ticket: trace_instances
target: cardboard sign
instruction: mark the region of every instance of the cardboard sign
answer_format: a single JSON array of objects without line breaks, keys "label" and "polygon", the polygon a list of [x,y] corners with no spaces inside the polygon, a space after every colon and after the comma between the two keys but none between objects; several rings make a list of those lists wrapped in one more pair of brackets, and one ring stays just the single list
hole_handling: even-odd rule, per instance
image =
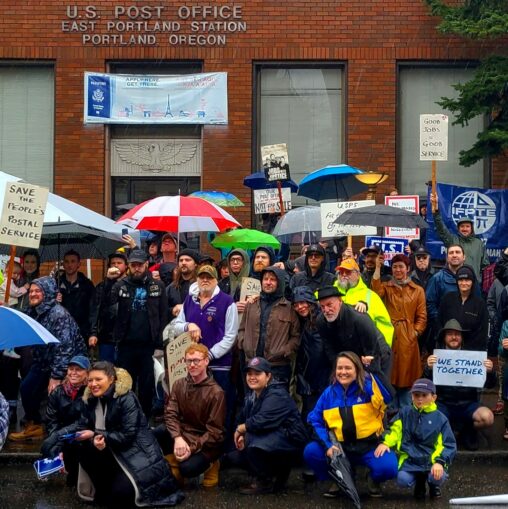
[{"label": "cardboard sign", "polygon": [[447,161],[448,149],[448,116],[441,114],[420,114],[420,161]]},{"label": "cardboard sign", "polygon": [[11,182],[6,184],[4,203],[2,213],[0,220],[0,244],[19,246],[36,249],[40,246],[45,211],[48,195],[48,189],[41,187],[19,182]]},{"label": "cardboard sign", "polygon": [[[254,214],[280,213],[280,202],[278,189],[261,189],[253,191],[254,201]],[[291,192],[290,188],[285,187],[281,189],[284,208],[286,212],[292,208],[291,199]]]},{"label": "cardboard sign", "polygon": [[[385,196],[385,205],[396,207],[419,214],[419,195],[397,195],[395,196]],[[419,228],[412,229],[392,227],[385,227],[385,237],[391,237],[413,239],[420,239],[420,233]]]},{"label": "cardboard sign", "polygon": [[347,210],[354,208],[366,207],[375,205],[375,200],[363,200],[359,201],[353,201],[329,203],[320,203],[322,236],[331,237],[356,236],[363,235],[377,235],[377,228],[369,226],[346,225],[334,224],[335,219]]},{"label": "cardboard sign", "polygon": [[432,353],[437,356],[437,361],[433,368],[433,380],[436,385],[483,388],[486,380],[486,369],[483,363],[487,356],[486,352],[482,351],[450,350],[437,349]]},{"label": "cardboard sign", "polygon": [[261,290],[261,283],[258,279],[247,277],[243,277],[240,292],[240,301],[244,302],[246,298],[250,296],[256,296],[260,294]]},{"label": "cardboard sign", "polygon": [[263,162],[263,168],[267,182],[281,181],[285,181],[290,179],[289,164],[287,146],[284,144],[266,145],[261,147],[261,158]]},{"label": "cardboard sign", "polygon": [[396,254],[405,254],[405,248],[409,242],[407,239],[403,239],[387,238],[375,236],[367,236],[365,239],[365,246],[368,247],[376,246],[380,247],[383,252],[384,256],[384,265],[389,266],[391,261]]},{"label": "cardboard sign", "polygon": [[178,380],[185,377],[187,374],[187,369],[185,363],[185,351],[190,345],[192,343],[190,333],[185,332],[169,342],[166,348],[166,357],[168,370],[169,390],[171,391],[174,383]]}]

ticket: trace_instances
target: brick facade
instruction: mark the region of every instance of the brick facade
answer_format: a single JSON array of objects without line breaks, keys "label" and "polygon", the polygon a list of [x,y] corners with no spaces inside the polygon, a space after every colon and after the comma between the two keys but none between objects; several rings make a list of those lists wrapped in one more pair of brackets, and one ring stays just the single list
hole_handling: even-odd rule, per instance
[{"label": "brick facade", "polygon": [[[108,156],[106,135],[108,130],[103,125],[83,125],[83,71],[106,71],[108,62],[131,60],[155,61],[166,60],[202,61],[204,72],[227,71],[229,84],[229,125],[203,127],[203,189],[228,189],[249,205],[251,199],[249,190],[242,185],[243,178],[254,169],[252,153],[253,137],[253,63],[261,61],[337,61],[346,64],[346,163],[365,169],[383,169],[392,176],[380,189],[380,195],[394,185],[397,165],[396,138],[397,62],[475,60],[493,52],[507,52],[506,40],[468,41],[452,36],[439,34],[435,28],[438,20],[430,16],[422,0],[397,0],[275,1],[271,0],[187,2],[133,0],[129,2],[32,0],[3,0],[0,24],[0,64],[11,60],[24,62],[49,61],[55,65],[56,96],[55,157],[55,192],[101,212],[106,210],[108,187],[105,176]],[[178,7],[240,5],[242,22],[246,23],[247,30],[227,34],[226,46],[206,46],[172,45],[168,43],[169,34],[158,34],[155,46],[84,45],[82,35],[108,34],[105,25],[106,21],[134,21],[177,20],[182,24],[179,34],[190,35],[189,21],[177,18]],[[507,160],[498,160],[493,164],[492,179],[493,187],[507,187]],[[75,32],[61,31],[64,22],[96,21],[95,31]],[[234,212],[245,226],[250,222],[250,207]],[[127,8],[115,18],[114,6]],[[154,18],[157,6],[162,6],[160,18]],[[144,32],[117,32],[127,36]]]}]

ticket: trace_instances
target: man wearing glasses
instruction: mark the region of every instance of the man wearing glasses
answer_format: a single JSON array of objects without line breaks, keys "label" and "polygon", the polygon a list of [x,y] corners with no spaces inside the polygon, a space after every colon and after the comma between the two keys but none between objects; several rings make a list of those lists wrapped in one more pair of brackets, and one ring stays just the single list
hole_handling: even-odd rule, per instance
[{"label": "man wearing glasses", "polygon": [[326,251],[320,244],[311,244],[307,250],[305,256],[305,270],[294,275],[290,282],[291,289],[301,286],[308,286],[313,292],[322,287],[333,285],[335,279],[334,275],[326,271]]},{"label": "man wearing glasses", "polygon": [[180,482],[185,478],[192,478],[204,473],[203,487],[213,487],[218,485],[219,465],[218,459],[222,453],[225,434],[224,430],[226,411],[225,393],[216,382],[208,369],[209,361],[209,349],[201,343],[192,343],[185,352],[185,363],[187,367],[187,376],[175,382],[164,412],[165,430],[162,434],[158,430],[157,435],[165,452],[172,452],[167,457],[176,479]]}]

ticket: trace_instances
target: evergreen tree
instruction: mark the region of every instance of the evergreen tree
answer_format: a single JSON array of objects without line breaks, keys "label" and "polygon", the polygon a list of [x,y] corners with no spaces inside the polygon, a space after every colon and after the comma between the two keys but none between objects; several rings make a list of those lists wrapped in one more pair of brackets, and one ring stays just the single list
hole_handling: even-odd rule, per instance
[{"label": "evergreen tree", "polygon": [[[469,120],[481,114],[488,116],[488,124],[484,130],[478,134],[476,143],[469,149],[460,152],[460,163],[465,166],[469,166],[487,156],[494,156],[502,154],[508,149],[508,57],[493,55],[484,60],[476,70],[474,77],[468,83],[453,85],[459,93],[458,99],[441,98],[439,105],[455,114],[454,124],[467,125]],[[437,29],[446,33],[453,33],[473,39],[494,38],[508,35],[508,0],[463,0],[462,5],[448,5],[441,0],[425,0],[430,7],[432,14],[443,18]]]}]

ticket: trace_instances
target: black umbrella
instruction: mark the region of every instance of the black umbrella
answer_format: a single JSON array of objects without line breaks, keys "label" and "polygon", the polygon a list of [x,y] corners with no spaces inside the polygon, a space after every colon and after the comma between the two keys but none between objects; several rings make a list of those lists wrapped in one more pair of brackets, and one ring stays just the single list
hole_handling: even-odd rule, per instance
[{"label": "black umbrella", "polygon": [[339,449],[334,451],[330,460],[329,461],[329,474],[336,483],[341,491],[348,497],[350,498],[357,509],[361,509],[361,505],[360,500],[353,477],[351,465],[340,444],[336,439],[332,431],[329,432],[331,440],[332,438],[333,445]]},{"label": "black umbrella", "polygon": [[335,219],[334,223],[345,225],[352,225],[382,227],[418,228],[425,229],[430,227],[419,214],[395,207],[384,205],[376,205],[372,206],[362,207],[347,210]]}]

